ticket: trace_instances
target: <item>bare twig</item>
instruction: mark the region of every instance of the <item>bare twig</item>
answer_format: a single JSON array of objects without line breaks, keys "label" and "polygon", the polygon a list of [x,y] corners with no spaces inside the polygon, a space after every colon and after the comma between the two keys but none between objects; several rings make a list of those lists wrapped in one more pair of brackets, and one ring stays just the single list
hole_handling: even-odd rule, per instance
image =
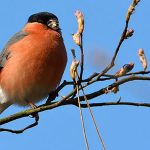
[{"label": "bare twig", "polygon": [[10,116],[0,119],[0,125],[2,125],[9,122],[13,121],[20,118],[28,117],[29,115],[33,115],[39,112],[42,112],[43,111],[52,109],[62,105],[64,102],[76,92],[76,89],[74,89],[74,90],[69,93],[69,94],[59,101],[55,102],[56,103],[46,104],[42,105],[34,109],[30,109],[23,111],[20,112]]},{"label": "bare twig", "polygon": [[81,33],[81,43],[80,47],[81,53],[81,68],[79,82],[81,83],[84,69],[84,56],[83,43],[83,35]]},{"label": "bare twig", "polygon": [[[90,103],[90,107],[106,106],[114,106],[118,105],[127,106],[137,106],[140,107],[138,106],[143,107],[150,107],[150,103],[146,103],[142,102],[144,103],[140,102],[126,102],[128,101],[124,102],[120,101],[121,102],[116,101],[118,102],[108,102],[94,103]],[[81,104],[82,109],[83,108],[87,108],[87,105],[85,104]]]},{"label": "bare twig", "polygon": [[38,125],[38,121],[35,117],[35,122],[30,125],[29,125],[26,127],[22,129],[18,130],[14,130],[10,129],[0,128],[0,132],[4,132],[5,131],[18,134],[22,133],[26,130],[34,127]]},{"label": "bare twig", "polygon": [[[97,80],[94,80],[94,78],[98,76],[99,73],[95,73],[97,72],[94,73],[87,78],[82,80],[81,82],[84,83],[84,82],[88,82],[92,81],[92,83],[99,81],[104,81],[112,79],[115,79],[116,78],[115,75],[107,74],[105,74],[102,76],[107,78],[101,78]],[[64,80],[62,84],[56,89],[56,92],[58,92],[62,90],[65,86],[73,85],[75,83],[72,81],[68,81]],[[148,71],[141,71],[129,73],[122,76],[122,77],[132,75],[143,75],[150,74],[150,70]]]},{"label": "bare twig", "polygon": [[[126,38],[127,38],[127,34],[128,26],[130,19],[131,15],[132,15],[136,5],[138,4],[139,0],[133,0],[132,3],[129,8],[127,13],[126,18],[125,26],[118,44],[115,50],[114,54],[110,63],[101,73],[95,73],[91,75],[87,78],[83,80],[84,60],[84,55],[82,39],[82,33],[84,28],[84,24],[80,24],[82,20],[78,20],[78,29],[77,34],[78,40],[78,44],[80,48],[81,52],[81,67],[79,79],[79,83],[86,83],[81,86],[77,88],[77,87],[73,90],[66,96],[59,101],[55,102],[50,102],[52,103],[42,105],[37,108],[33,109],[26,110],[7,117],[0,119],[0,125],[2,125],[10,122],[20,118],[27,117],[30,115],[33,115],[39,112],[45,111],[47,110],[54,109],[54,108],[66,105],[72,105],[79,106],[78,100],[83,101],[86,99],[87,101],[94,98],[104,94],[106,89],[110,90],[114,87],[120,86],[121,85],[130,81],[139,80],[145,80],[149,81],[150,77],[148,76],[135,76],[138,75],[150,74],[150,71],[142,71],[130,73],[121,76],[121,80],[119,77],[119,80],[111,84],[107,86],[103,88],[85,95],[83,92],[83,96],[80,96],[73,98],[70,97],[77,92],[78,89],[78,92],[83,89],[98,81],[108,81],[116,79],[115,75],[113,75],[105,74],[115,65],[115,61],[121,46]],[[148,103],[125,102],[119,102],[111,102],[97,103],[93,103],[89,104],[89,106],[94,107],[98,106],[119,105],[141,106],[150,107],[150,104]],[[36,122],[32,124],[25,128],[21,130],[0,129],[0,132],[5,131],[7,131],[13,133],[21,133],[28,129],[33,127],[37,125],[39,121],[34,121]],[[75,83],[71,81],[64,81],[57,89],[56,91],[57,93],[62,90],[65,86],[72,85]],[[86,108],[88,104],[81,104],[81,107]]]},{"label": "bare twig", "polygon": [[[127,32],[128,26],[130,19],[130,18],[132,14],[135,9],[135,6],[138,4],[139,0],[133,0],[133,1],[130,7],[129,8],[127,13],[125,26],[119,42],[117,47],[113,56],[110,64],[98,75],[96,80],[97,80],[103,75],[109,71],[115,64],[115,60],[119,51],[120,48],[122,44],[126,38],[126,34]],[[129,9],[131,8],[134,10]]]},{"label": "bare twig", "polygon": [[[42,105],[37,108],[33,109],[29,109],[24,111],[22,111],[13,115],[0,119],[0,125],[6,124],[7,123],[24,117],[28,117],[30,115],[35,114],[35,113],[44,111],[56,108],[57,107],[65,105],[74,104],[77,102],[77,98],[72,99],[68,99],[76,92],[76,89],[74,89],[74,90],[70,92],[67,96],[59,101],[49,104]],[[150,80],[150,77],[140,76],[129,76],[131,77],[124,78],[112,84],[111,84],[108,86],[92,93],[88,94],[86,94],[87,99],[89,100],[99,96],[103,94],[105,94],[105,92],[106,88],[110,88],[110,89],[116,86],[118,86],[122,84],[126,83],[130,81],[139,80]],[[82,96],[80,96],[80,101],[84,101],[84,97]],[[84,88],[89,85],[86,84],[82,86],[84,87],[82,88]],[[79,90],[81,90],[80,87]]]},{"label": "bare twig", "polygon": [[[86,146],[86,149],[89,150],[89,146],[87,138],[85,129],[83,116],[82,111],[81,104],[80,104],[79,89],[78,80],[80,80],[76,77],[78,77],[78,72],[77,67],[78,69],[79,62],[80,61],[76,60],[75,50],[70,50],[72,51],[73,59],[72,63],[70,67],[70,75],[74,83],[74,87],[76,87],[77,91],[78,107],[79,105],[80,116],[82,127],[82,129],[83,133]],[[73,98],[75,97],[70,97]]]},{"label": "bare twig", "polygon": [[82,110],[80,102],[80,99],[78,86],[77,84],[77,94],[78,104],[80,112],[80,116],[81,120],[82,128],[83,133],[86,146],[86,149],[89,150],[89,147],[87,138],[85,128],[84,121],[83,117]]},{"label": "bare twig", "polygon": [[[94,116],[91,108],[90,109],[90,105],[86,96],[83,89],[82,84],[80,84],[82,92],[83,92],[83,95],[86,102],[86,104],[89,110],[92,117],[92,119],[94,123],[94,125],[95,127],[100,140],[100,141],[102,144],[103,149],[106,150],[104,142],[99,130]],[[80,107],[81,107],[81,106],[80,105]]]}]

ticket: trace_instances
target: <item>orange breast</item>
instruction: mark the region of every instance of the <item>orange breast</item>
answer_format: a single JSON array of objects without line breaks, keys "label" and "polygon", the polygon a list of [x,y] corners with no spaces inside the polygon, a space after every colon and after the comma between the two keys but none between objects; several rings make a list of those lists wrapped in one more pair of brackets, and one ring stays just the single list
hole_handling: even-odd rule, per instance
[{"label": "orange breast", "polygon": [[62,37],[56,32],[49,29],[45,29],[41,26],[36,26],[32,31],[29,26],[24,29],[31,33],[20,41],[16,43],[9,47],[11,51],[10,57],[7,62],[1,73],[1,86],[4,91],[9,99],[14,102],[21,105],[26,105],[25,100],[29,100],[33,102],[36,102],[43,98],[47,96],[49,92],[50,92],[56,88],[60,82],[62,76],[67,62],[67,57],[65,48]]}]

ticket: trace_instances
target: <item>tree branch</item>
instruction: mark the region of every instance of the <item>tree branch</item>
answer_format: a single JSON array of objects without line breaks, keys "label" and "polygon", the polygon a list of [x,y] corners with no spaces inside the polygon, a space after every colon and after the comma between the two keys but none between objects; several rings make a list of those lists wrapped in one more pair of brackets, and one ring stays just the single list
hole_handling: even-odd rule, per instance
[{"label": "tree branch", "polygon": [[38,125],[38,120],[35,119],[35,122],[30,125],[29,125],[26,127],[22,129],[18,130],[14,130],[2,128],[0,128],[0,132],[2,132],[6,131],[7,132],[19,134],[24,132],[26,130],[34,127]]},{"label": "tree branch", "polygon": [[[125,101],[127,102],[110,102],[96,103],[90,103],[90,107],[106,106],[110,106],[121,105],[134,106],[149,107],[150,107],[150,103],[135,102],[129,102]],[[85,104],[81,104],[82,109],[83,108],[87,108],[87,105]]]},{"label": "tree branch", "polygon": [[133,1],[129,8],[131,7],[134,9],[132,10],[128,9],[128,10],[126,18],[125,26],[122,34],[118,44],[115,51],[110,64],[97,76],[96,80],[97,80],[111,69],[115,64],[115,60],[122,44],[126,38],[127,28],[128,30],[128,23],[129,25],[130,18],[132,14],[135,9],[135,8],[139,1],[137,0],[133,0]]},{"label": "tree branch", "polygon": [[[73,104],[73,105],[77,104],[77,98],[72,99],[68,99],[76,92],[76,89],[75,89],[71,92],[64,98],[59,101],[49,104],[45,104],[38,107],[34,109],[30,109],[23,111],[20,112],[10,116],[0,119],[0,125],[2,125],[12,121],[16,120],[20,118],[29,117],[27,116],[32,115],[36,113],[48,110],[53,109],[60,106]],[[129,76],[131,77],[124,78],[113,83],[108,86],[97,91],[86,95],[87,99],[89,100],[102,95],[105,94],[105,90],[108,89],[110,89],[116,86],[118,86],[122,84],[126,83],[130,81],[139,80],[150,80],[150,77],[138,76]],[[80,101],[84,101],[84,96],[80,96]],[[87,86],[83,86],[84,89]],[[78,89],[81,90],[81,88]]]},{"label": "tree branch", "polygon": [[[33,115],[40,112],[56,108],[61,106],[68,105],[74,105],[78,107],[79,106],[78,101],[79,97],[80,101],[84,101],[86,96],[87,100],[89,100],[95,98],[104,94],[106,94],[106,90],[110,90],[110,92],[113,87],[116,87],[128,82],[138,80],[136,81],[143,80],[150,80],[150,76],[137,76],[140,75],[150,74],[150,71],[140,71],[126,74],[118,78],[119,80],[116,81],[116,75],[106,74],[115,64],[116,59],[121,46],[125,40],[126,39],[127,39],[126,35],[128,28],[129,21],[132,14],[135,9],[135,6],[138,4],[139,0],[133,0],[132,3],[129,8],[127,13],[126,18],[125,26],[121,35],[121,37],[115,51],[110,63],[101,73],[94,73],[87,78],[86,79],[82,79],[84,68],[84,55],[82,39],[82,34],[84,27],[84,22],[81,24],[80,20],[78,20],[78,24],[79,24],[77,33],[80,34],[81,38],[80,44],[79,44],[81,52],[81,67],[79,81],[80,83],[84,83],[82,87],[80,86],[78,90],[81,90],[94,83],[100,81],[108,81],[113,80],[113,84],[112,82],[111,85],[109,81],[109,85],[103,88],[85,95],[82,95],[78,97],[72,98],[73,97],[71,96],[76,94],[76,88],[73,90],[66,96],[60,100],[60,101],[47,103],[38,107],[34,109],[30,109],[23,111],[20,112],[4,118],[0,119],[0,125],[3,125],[10,122],[21,118],[28,117],[29,115]],[[101,106],[116,105],[124,105],[137,106],[141,106],[150,107],[150,103],[146,103],[128,102],[122,102],[119,101],[115,102],[111,102],[95,103],[91,103],[90,106],[93,107]],[[5,131],[7,131],[13,133],[21,133],[28,129],[33,127],[37,125],[39,121],[35,120],[35,122],[21,130],[17,130],[5,129],[0,128],[0,132]],[[63,88],[69,85],[74,85],[74,82],[65,80],[56,90],[56,93],[60,92]],[[87,108],[87,104],[81,104],[82,109],[83,108]],[[50,96],[47,98],[50,99]]]}]

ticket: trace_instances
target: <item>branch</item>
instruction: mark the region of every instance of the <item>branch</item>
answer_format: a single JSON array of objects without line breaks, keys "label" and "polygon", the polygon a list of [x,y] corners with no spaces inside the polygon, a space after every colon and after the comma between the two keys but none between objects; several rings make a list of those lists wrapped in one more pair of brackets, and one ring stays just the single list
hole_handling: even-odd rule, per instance
[{"label": "branch", "polygon": [[84,68],[84,56],[83,43],[83,34],[81,34],[81,43],[80,47],[81,53],[81,68],[79,82],[83,81],[82,80],[82,79]]},{"label": "branch", "polygon": [[[129,76],[131,77],[124,78],[113,83],[109,85],[108,86],[101,89],[92,93],[86,95],[87,99],[89,100],[95,98],[104,94],[105,94],[105,91],[108,90],[112,89],[114,87],[121,85],[130,81],[138,80],[136,81],[141,80],[150,80],[150,77],[136,76]],[[70,104],[77,104],[77,98],[73,98],[75,99],[69,99],[66,101]],[[80,101],[84,101],[84,96],[80,96]],[[84,85],[83,88],[84,88],[88,85]]]},{"label": "branch", "polygon": [[[0,119],[0,125],[6,124],[7,123],[21,118],[28,117],[30,115],[32,115],[36,113],[44,111],[53,109],[60,106],[67,105],[71,105],[69,104],[73,105],[77,104],[77,98],[72,99],[68,99],[76,92],[76,89],[73,90],[73,91],[69,93],[66,97],[57,102],[55,102],[50,104],[42,105],[34,109],[30,109],[23,111],[20,112],[10,116]],[[102,95],[103,94],[105,94],[105,91],[107,88],[110,89],[116,86],[118,86],[127,82],[137,80],[150,80],[150,77],[136,76],[129,76],[131,77],[124,78],[112,84],[111,84],[108,86],[97,91],[86,95],[87,99],[89,100]],[[84,101],[84,96],[80,96],[80,100],[83,101]],[[87,87],[84,84],[83,88]],[[81,88],[78,89],[81,90]]]},{"label": "branch", "polygon": [[18,130],[14,130],[2,128],[0,128],[0,132],[4,132],[5,131],[18,134],[22,133],[26,130],[34,127],[38,125],[38,120],[35,119],[35,122],[30,125],[29,125],[26,127],[22,129]]},{"label": "branch", "polygon": [[[94,80],[94,78],[100,73],[95,73],[97,72],[94,73],[87,78],[82,80],[81,83],[83,83],[87,82],[88,86],[89,85],[95,82],[100,81],[104,81],[114,79],[116,79],[115,75],[106,74],[102,75],[105,77],[103,78],[99,78],[98,80]],[[57,93],[62,90],[65,86],[74,85],[74,82],[72,81],[68,81],[64,80],[63,82],[56,90]],[[150,71],[139,71],[137,72],[129,73],[122,76],[122,77],[132,75],[143,75],[150,74]]]},{"label": "branch", "polygon": [[[150,107],[150,103],[146,103],[138,102],[140,103],[136,102],[105,102],[101,103],[92,103],[91,102],[90,107],[106,106],[110,106],[119,105],[135,106],[149,107]],[[81,104],[82,109],[83,108],[87,108],[87,105],[85,104]]]},{"label": "branch", "polygon": [[[0,125],[2,125],[10,122],[20,118],[28,117],[29,115],[33,115],[39,112],[45,111],[47,110],[54,109],[54,108],[66,105],[72,105],[79,106],[78,101],[79,97],[80,101],[85,101],[84,97],[86,97],[88,101],[89,100],[102,95],[102,94],[106,94],[106,90],[110,90],[114,87],[121,85],[130,81],[139,80],[150,80],[150,77],[142,76],[135,76],[138,75],[150,74],[150,71],[138,71],[140,72],[129,73],[117,78],[121,80],[118,80],[111,84],[97,91],[87,94],[83,96],[75,97],[72,98],[73,95],[76,94],[77,90],[76,88],[72,91],[66,96],[59,101],[55,102],[47,103],[38,107],[34,109],[29,109],[12,115],[4,118],[0,119]],[[109,65],[100,73],[95,73],[85,79],[82,79],[84,67],[84,55],[82,39],[82,35],[84,27],[84,21],[83,14],[79,11],[76,12],[76,15],[78,23],[78,29],[77,33],[73,35],[73,38],[76,44],[79,45],[81,52],[81,67],[79,81],[81,83],[85,83],[82,87],[80,86],[78,90],[81,90],[94,83],[98,81],[105,81],[109,80],[116,79],[116,75],[106,74],[115,64],[115,61],[121,46],[125,40],[126,39],[131,36],[132,36],[133,32],[127,35],[129,21],[132,14],[135,9],[136,6],[140,0],[133,0],[128,10],[126,17],[125,27],[124,28],[122,34],[111,61]],[[90,106],[93,107],[99,106],[114,105],[126,105],[139,106],[143,106],[150,107],[150,104],[148,103],[125,102],[123,102],[117,101],[119,102],[113,102],[95,103],[91,103]],[[28,126],[21,130],[17,130],[5,129],[0,128],[0,132],[5,131],[7,131],[13,133],[21,133],[26,130],[35,126],[39,123],[38,122],[37,119],[34,123]],[[74,82],[65,80],[56,90],[56,94],[60,91],[66,86],[70,85],[74,85]],[[88,106],[85,104],[81,104],[82,107],[85,108]],[[47,98],[50,99],[50,96]]]},{"label": "branch", "polygon": [[34,109],[30,109],[23,111],[20,112],[10,116],[0,119],[0,125],[2,125],[9,122],[13,121],[17,119],[27,117],[31,115],[33,115],[39,112],[41,112],[47,110],[53,109],[59,106],[60,106],[70,97],[76,92],[76,89],[75,89],[72,91],[65,97],[61,100],[57,102],[50,104],[46,103],[48,104],[42,105]]},{"label": "branch", "polygon": [[[115,60],[119,51],[120,48],[122,44],[126,38],[126,34],[127,32],[128,26],[130,19],[130,18],[132,14],[135,9],[136,5],[138,4],[139,0],[133,0],[133,1],[129,8],[126,16],[126,20],[124,29],[118,44],[115,51],[110,64],[98,75],[96,80],[97,80],[112,68],[115,64]],[[130,9],[131,8],[133,9]]]}]

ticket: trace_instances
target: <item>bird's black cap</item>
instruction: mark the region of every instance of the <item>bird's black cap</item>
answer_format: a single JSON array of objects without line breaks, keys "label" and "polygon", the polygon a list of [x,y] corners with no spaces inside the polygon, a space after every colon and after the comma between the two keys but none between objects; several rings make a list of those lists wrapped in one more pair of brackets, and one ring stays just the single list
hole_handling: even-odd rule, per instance
[{"label": "bird's black cap", "polygon": [[54,15],[54,14],[47,12],[41,12],[34,14],[29,17],[28,22],[29,23],[38,22],[46,25],[49,20],[52,19],[58,20],[57,16]]}]

